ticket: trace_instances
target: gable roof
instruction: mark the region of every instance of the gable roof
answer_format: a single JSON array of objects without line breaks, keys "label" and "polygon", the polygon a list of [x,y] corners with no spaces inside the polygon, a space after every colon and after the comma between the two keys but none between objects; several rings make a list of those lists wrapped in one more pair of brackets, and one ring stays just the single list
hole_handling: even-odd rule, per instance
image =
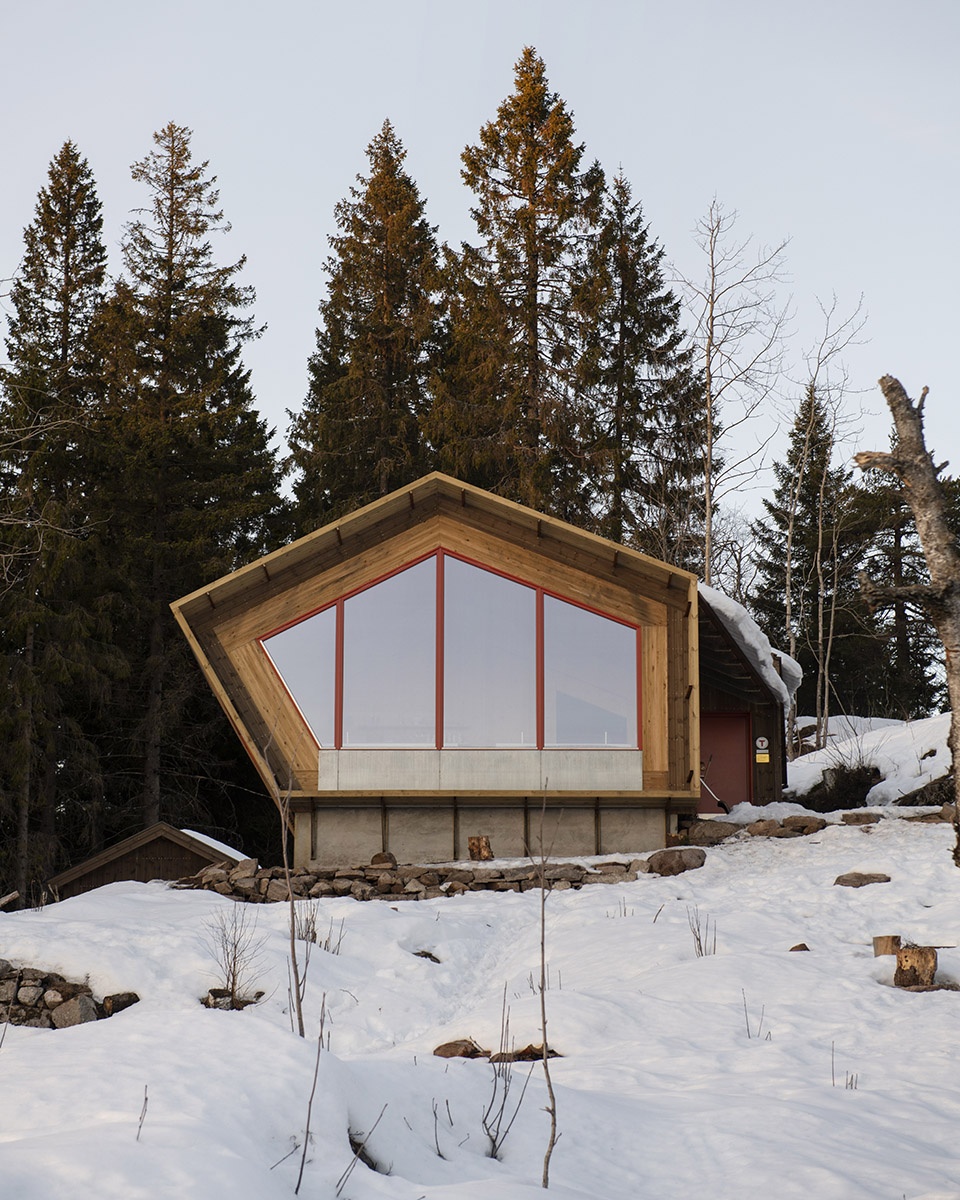
[{"label": "gable roof", "polygon": [[180,830],[164,822],[158,822],[110,846],[101,852],[58,874],[48,881],[50,886],[60,889],[126,855],[149,846],[153,842],[164,840],[212,864],[225,861],[235,864],[243,860],[244,855],[237,851],[228,851],[227,847],[219,844],[215,847],[208,841]]}]

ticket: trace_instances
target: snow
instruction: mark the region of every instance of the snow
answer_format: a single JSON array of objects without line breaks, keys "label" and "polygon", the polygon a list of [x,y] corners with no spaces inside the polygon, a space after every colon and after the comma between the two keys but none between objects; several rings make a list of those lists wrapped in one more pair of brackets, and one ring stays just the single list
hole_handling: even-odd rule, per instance
[{"label": "snow", "polygon": [[883,779],[867,793],[867,805],[887,805],[950,772],[951,756],[947,743],[951,714],[941,714],[930,718],[909,722],[847,718],[831,719],[831,739],[823,750],[808,753],[788,765],[788,781],[791,794],[801,798],[821,780],[824,771],[841,765],[853,767],[863,765],[876,767]]},{"label": "snow", "polygon": [[[802,678],[802,667],[788,655],[773,649],[767,637],[742,605],[710,586],[699,583],[699,593],[723,622],[730,634],[769,688],[786,708],[800,685]],[[780,659],[781,670],[779,674],[773,664],[774,654]]]},{"label": "snow", "polygon": [[[263,1002],[238,1013],[205,1010],[197,1000],[219,978],[208,948],[211,920],[235,910],[223,896],[120,882],[36,911],[0,914],[0,956],[88,980],[97,995],[134,989],[143,1000],[108,1020],[57,1032],[8,1026],[0,1052],[0,1194],[35,1200],[57,1194],[101,1200],[227,1195],[233,1200],[274,1200],[294,1192],[303,1141],[323,997],[330,1048],[321,1053],[301,1196],[331,1200],[352,1156],[347,1133],[367,1133],[386,1106],[366,1149],[390,1175],[358,1163],[340,1194],[347,1200],[534,1200],[548,1125],[541,1065],[535,1065],[527,1094],[498,1162],[486,1157],[481,1115],[490,1093],[491,1066],[482,1061],[440,1060],[432,1048],[458,1036],[496,1047],[505,988],[515,1043],[539,1042],[538,893],[482,893],[415,903],[323,900],[318,909],[320,938],[344,931],[338,956],[314,946],[306,982],[307,1040],[293,1034],[287,1009],[286,905],[246,907],[260,944],[251,985],[266,990]],[[960,1196],[956,1143],[960,1091],[954,1050],[960,992],[907,993],[891,987],[894,959],[872,957],[872,936],[892,933],[940,948],[940,980],[960,980],[960,874],[951,862],[952,829],[891,818],[867,827],[830,826],[813,837],[782,840],[742,838],[708,850],[704,868],[683,875],[550,893],[546,903],[549,1042],[564,1056],[552,1061],[561,1137],[551,1167],[551,1193],[566,1200],[619,1196],[724,1200],[944,1200]],[[856,890],[832,886],[837,874],[855,869],[888,873],[892,882]],[[690,922],[716,932],[716,953],[697,958]],[[517,1065],[511,1098],[518,1097],[528,1067]],[[415,955],[428,949],[440,964]]]},{"label": "snow", "polygon": [[247,857],[244,853],[226,844],[194,830],[182,829],[182,833],[204,844],[226,858],[238,863]]}]

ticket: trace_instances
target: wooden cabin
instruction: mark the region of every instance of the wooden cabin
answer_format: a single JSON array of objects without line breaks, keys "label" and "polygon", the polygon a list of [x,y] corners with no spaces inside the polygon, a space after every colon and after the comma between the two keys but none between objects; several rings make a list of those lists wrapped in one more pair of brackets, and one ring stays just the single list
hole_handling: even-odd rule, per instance
[{"label": "wooden cabin", "polygon": [[225,847],[162,822],[158,822],[51,878],[47,884],[59,899],[65,899],[114,882],[129,881],[175,880],[195,874],[207,866],[223,862],[235,866],[244,856]]},{"label": "wooden cabin", "polygon": [[441,474],[431,474],[179,600],[172,607],[201,667],[273,798],[291,813],[296,863],[364,861],[386,849],[403,861],[444,861],[466,857],[469,836],[487,835],[497,856],[519,856],[545,849],[563,855],[648,850],[663,845],[679,814],[694,814],[700,789],[697,582],[693,575]]}]

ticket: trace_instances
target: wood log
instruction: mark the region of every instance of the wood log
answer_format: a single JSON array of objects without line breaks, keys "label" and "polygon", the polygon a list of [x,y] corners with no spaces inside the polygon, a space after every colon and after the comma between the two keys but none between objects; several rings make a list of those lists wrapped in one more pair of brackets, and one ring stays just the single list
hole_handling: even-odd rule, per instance
[{"label": "wood log", "polygon": [[873,946],[874,956],[884,956],[896,954],[901,947],[901,935],[882,935],[873,937]]},{"label": "wood log", "polygon": [[937,967],[937,950],[933,947],[908,946],[900,948],[897,952],[897,964],[894,980],[895,987],[928,987],[933,985]]},{"label": "wood log", "polygon": [[488,835],[468,836],[468,847],[469,857],[471,861],[491,861],[494,857]]}]

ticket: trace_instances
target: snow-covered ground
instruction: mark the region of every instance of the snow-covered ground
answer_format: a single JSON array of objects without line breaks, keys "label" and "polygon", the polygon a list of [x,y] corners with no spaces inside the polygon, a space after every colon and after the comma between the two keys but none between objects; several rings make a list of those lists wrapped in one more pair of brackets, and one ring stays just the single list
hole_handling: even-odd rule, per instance
[{"label": "snow-covered ground", "polygon": [[[819,782],[825,769],[840,766],[856,767],[861,765],[877,767],[882,779],[867,794],[867,806],[893,804],[901,797],[948,773],[951,763],[951,755],[947,743],[951,716],[947,713],[921,720],[909,722],[851,717],[832,717],[828,728],[829,742],[825,749],[804,755],[788,765],[789,788],[792,794],[801,798]],[[815,723],[813,719],[798,718],[798,726]]]},{"label": "snow-covered ground", "polygon": [[[270,1200],[293,1195],[305,1131],[322,997],[330,1047],[321,1054],[301,1196],[332,1200],[352,1157],[347,1134],[366,1134],[384,1111],[366,1149],[389,1175],[358,1164],[339,1194],[353,1200],[533,1200],[548,1132],[539,1064],[499,1162],[486,1157],[481,1117],[492,1088],[486,1061],[444,1060],[431,1055],[438,1043],[465,1036],[496,1048],[505,988],[515,1043],[538,1042],[538,893],[475,894],[418,903],[322,901],[320,935],[343,933],[339,955],[314,949],[307,981],[308,1040],[291,1033],[287,1001],[285,906],[244,907],[263,940],[252,984],[267,991],[263,1002],[242,1012],[207,1011],[198,998],[219,981],[208,949],[210,922],[234,905],[213,893],[172,891],[161,885],[118,884],[36,911],[0,915],[0,957],[89,980],[97,995],[134,989],[143,1001],[108,1020],[55,1032],[8,1026],[0,1054],[0,1197],[150,1200],[160,1197]],[[704,868],[680,876],[552,893],[546,904],[549,1042],[564,1056],[552,1061],[561,1136],[552,1163],[551,1190],[558,1197],[740,1200],[945,1200],[960,1197],[960,1084],[956,1048],[960,992],[909,993],[892,988],[894,959],[872,957],[872,936],[893,933],[940,949],[940,980],[960,980],[960,873],[951,861],[952,829],[885,817],[873,828],[831,826],[816,836],[789,840],[742,839],[708,850]],[[893,881],[856,890],[832,885],[837,874],[855,869],[888,873]],[[691,928],[698,921],[708,943],[717,953],[697,957]],[[511,1099],[518,1098],[527,1067],[517,1064]]]}]

